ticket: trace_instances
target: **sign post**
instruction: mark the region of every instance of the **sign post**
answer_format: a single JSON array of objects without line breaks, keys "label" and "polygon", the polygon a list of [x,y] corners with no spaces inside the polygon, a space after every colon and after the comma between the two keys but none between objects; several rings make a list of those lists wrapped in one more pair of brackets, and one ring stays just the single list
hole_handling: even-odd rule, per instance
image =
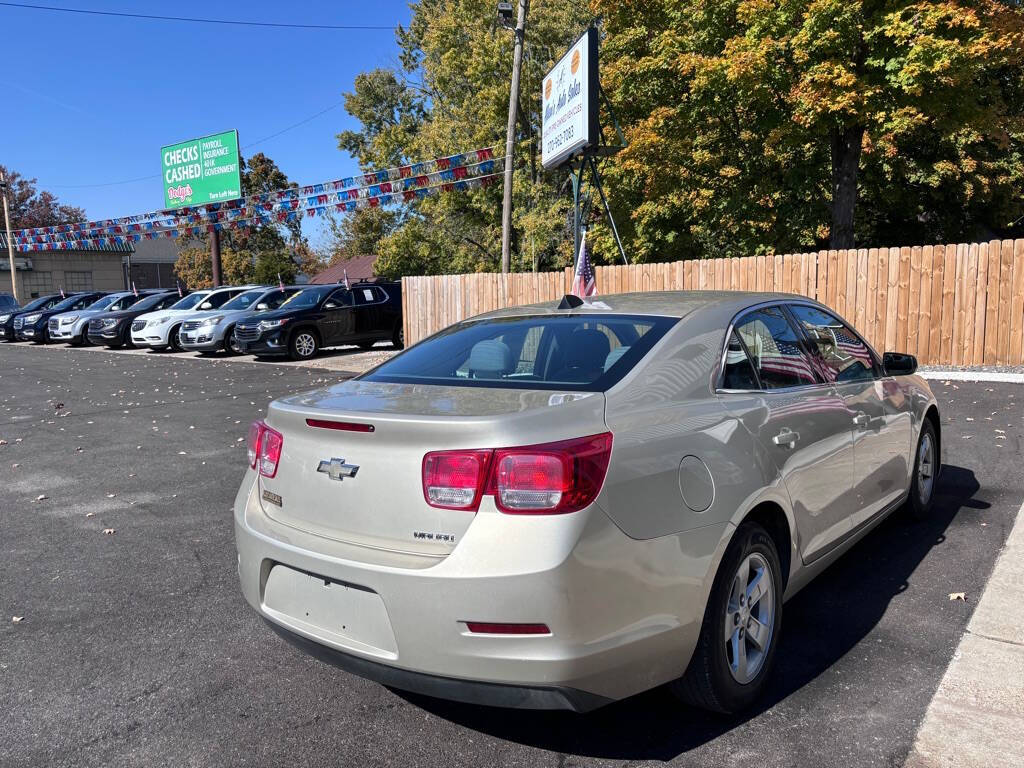
[{"label": "sign post", "polygon": [[[574,254],[578,254],[581,243],[581,227],[590,209],[590,192],[581,212],[581,193],[586,169],[592,172],[592,185],[598,192],[624,263],[628,263],[601,182],[596,158],[611,155],[623,148],[624,138],[616,121],[615,128],[622,145],[610,146],[603,142],[599,113],[599,102],[602,98],[614,122],[614,114],[600,87],[598,64],[598,31],[592,25],[544,77],[542,88],[542,164],[545,169],[553,169],[569,164],[573,193],[573,216]],[[579,167],[572,167],[577,160]]]},{"label": "sign post", "polygon": [[[162,147],[161,152],[165,210],[224,202],[242,197],[240,170],[241,166],[237,131],[233,130]],[[218,287],[221,283],[221,270],[219,232],[214,228],[211,234],[211,263],[213,284]]]}]

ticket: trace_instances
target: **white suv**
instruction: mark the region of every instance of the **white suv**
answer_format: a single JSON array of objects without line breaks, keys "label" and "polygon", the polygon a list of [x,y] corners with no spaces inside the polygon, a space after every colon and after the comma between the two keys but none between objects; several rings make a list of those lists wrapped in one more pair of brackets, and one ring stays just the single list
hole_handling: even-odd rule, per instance
[{"label": "white suv", "polygon": [[226,287],[196,291],[187,295],[167,309],[141,315],[133,323],[131,329],[132,342],[138,347],[149,347],[155,350],[163,350],[169,346],[176,351],[182,350],[178,337],[182,321],[195,312],[216,309],[242,292],[261,286],[250,285],[235,287]]}]

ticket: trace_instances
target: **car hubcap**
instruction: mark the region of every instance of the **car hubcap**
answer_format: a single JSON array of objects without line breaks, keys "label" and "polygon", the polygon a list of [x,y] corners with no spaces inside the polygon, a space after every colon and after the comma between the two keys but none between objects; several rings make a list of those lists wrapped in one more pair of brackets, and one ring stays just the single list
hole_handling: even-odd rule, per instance
[{"label": "car hubcap", "polygon": [[236,338],[232,336],[229,341],[230,348],[233,352],[240,353],[241,351],[240,345]]},{"label": "car hubcap", "polygon": [[926,433],[921,438],[918,457],[918,474],[917,478],[919,499],[922,504],[927,504],[932,494],[934,479],[934,465],[932,440],[930,434]]},{"label": "car hubcap", "polygon": [[315,347],[315,341],[310,334],[301,334],[296,339],[296,349],[300,356],[306,357],[313,354]]},{"label": "car hubcap", "polygon": [[741,684],[747,684],[755,678],[763,667],[773,635],[775,613],[774,609],[775,595],[772,572],[765,558],[760,553],[751,553],[742,561],[733,578],[725,616],[725,636],[726,656],[732,677]]}]

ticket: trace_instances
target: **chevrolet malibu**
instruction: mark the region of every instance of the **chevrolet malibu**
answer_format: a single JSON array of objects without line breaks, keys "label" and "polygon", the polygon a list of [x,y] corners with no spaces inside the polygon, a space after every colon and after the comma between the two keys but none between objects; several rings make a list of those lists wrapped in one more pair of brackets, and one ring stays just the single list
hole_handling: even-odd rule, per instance
[{"label": "chevrolet malibu", "polygon": [[838,315],[816,302],[790,295],[723,292],[662,293],[613,296],[502,310],[453,325],[352,381],[275,401],[249,432],[249,466],[234,508],[239,576],[246,601],[286,640],[353,673],[401,689],[477,704],[586,711],[665,683],[690,704],[730,714],[751,705],[771,673],[787,600],[898,507],[917,519],[931,511],[940,463],[940,430],[936,401],[910,355],[878,354]]}]

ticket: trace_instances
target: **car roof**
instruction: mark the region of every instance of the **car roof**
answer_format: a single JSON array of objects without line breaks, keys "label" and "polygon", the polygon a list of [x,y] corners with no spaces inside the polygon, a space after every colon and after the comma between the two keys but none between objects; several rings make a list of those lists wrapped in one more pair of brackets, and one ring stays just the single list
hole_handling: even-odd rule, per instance
[{"label": "car roof", "polygon": [[566,309],[559,309],[560,301],[542,303],[501,309],[480,315],[476,318],[527,316],[541,314],[592,314],[599,315],[608,313],[681,317],[697,312],[712,309],[721,314],[735,314],[752,305],[769,302],[786,301],[804,301],[818,303],[802,295],[789,293],[729,291],[652,291],[595,296],[588,298],[582,305]]}]

